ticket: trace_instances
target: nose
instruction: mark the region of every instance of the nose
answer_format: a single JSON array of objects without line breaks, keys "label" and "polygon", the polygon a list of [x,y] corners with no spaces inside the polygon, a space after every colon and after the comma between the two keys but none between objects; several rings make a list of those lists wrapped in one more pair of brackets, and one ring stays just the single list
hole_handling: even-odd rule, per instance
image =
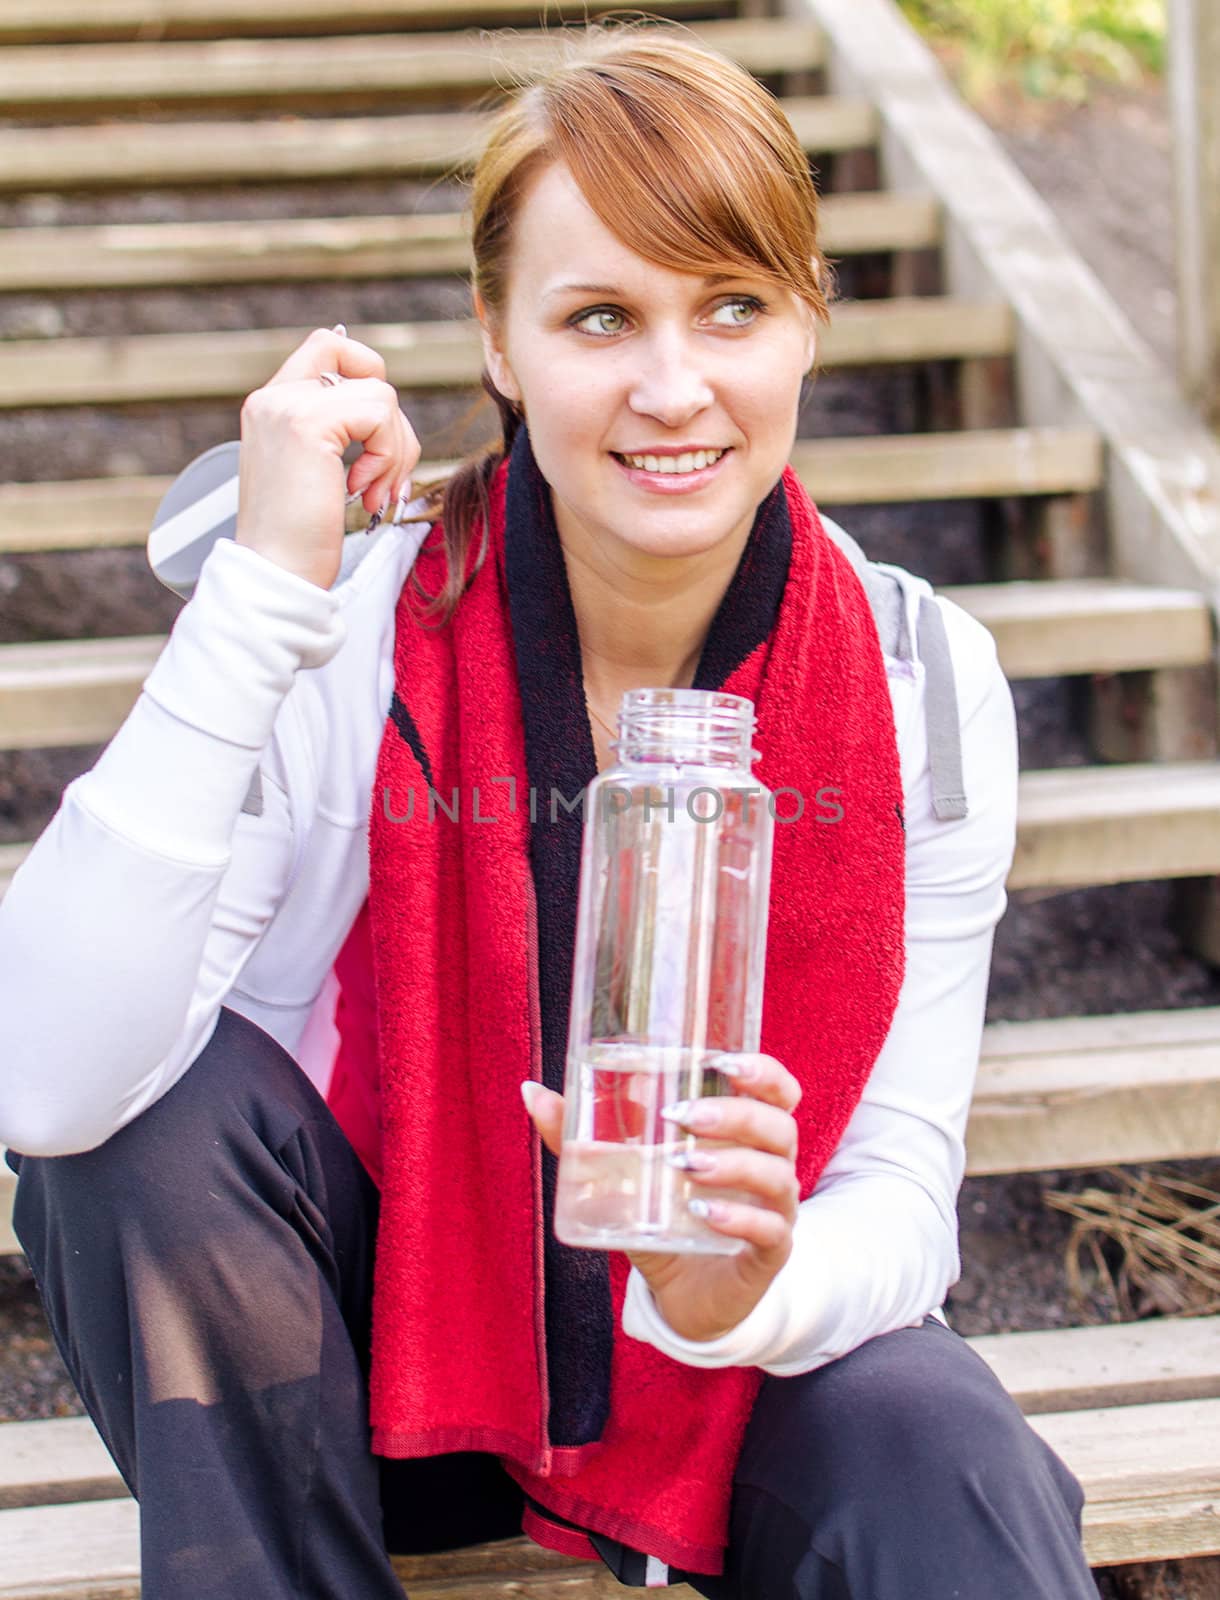
[{"label": "nose", "polygon": [[636,346],[637,365],[632,377],[628,403],[635,413],[654,417],[668,427],[678,427],[713,403],[714,389],[705,371],[707,359],[679,329],[662,329]]}]

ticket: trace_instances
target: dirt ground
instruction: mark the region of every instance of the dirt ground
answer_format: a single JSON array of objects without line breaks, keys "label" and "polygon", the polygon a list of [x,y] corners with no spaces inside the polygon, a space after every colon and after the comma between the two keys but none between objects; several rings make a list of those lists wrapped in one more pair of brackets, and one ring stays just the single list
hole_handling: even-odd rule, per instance
[{"label": "dirt ground", "polygon": [[[1151,344],[1171,363],[1175,342],[1169,136],[1164,93],[1153,83],[1138,89],[1101,92],[1087,108],[1060,109],[999,102],[984,109],[1003,144],[1059,216],[1070,237]],[[1041,898],[1015,893],[997,935],[988,1020],[1220,1004],[1220,975],[1184,953],[1170,931],[1171,891],[1163,884],[1138,884]],[[948,1301],[951,1322],[962,1335],[1110,1320],[1112,1308],[1094,1281],[1086,1305],[1071,1303],[1063,1262],[1070,1220],[1044,1204],[1046,1191],[1108,1184],[1105,1173],[1065,1172],[965,1181],[959,1202],[963,1272]],[[401,285],[366,285],[324,285],[186,296],[166,291],[143,296],[137,316],[109,296],[11,297],[0,306],[0,334],[14,337],[145,328],[387,320],[406,315]],[[0,420],[0,473],[13,478],[56,478],[118,472],[173,472],[203,447],[235,433],[235,408],[224,406],[88,415],[76,436],[65,436],[58,414],[34,412]],[[66,631],[98,634],[165,629],[177,607],[131,552],[102,552],[63,561],[55,557],[0,558],[0,639],[39,638]],[[0,1260],[0,1419],[65,1415],[81,1409],[51,1343],[25,1266]],[[872,554],[922,571],[937,584],[982,578],[977,508],[947,504],[911,511],[863,507],[844,519]],[[822,380],[801,426],[802,435],[910,429],[919,398],[900,376]],[[28,836],[49,818],[65,781],[91,764],[96,750],[0,755],[0,841]],[[1016,684],[1024,767],[1080,764],[1088,759],[1078,696],[1069,683]],[[99,221],[114,202],[62,202],[45,195],[0,205],[0,222]],[[455,415],[453,404],[422,396],[404,398],[428,453],[437,449]],[[377,210],[421,199],[402,185],[345,191],[332,208]],[[412,316],[454,314],[451,284],[415,284],[410,295]],[[168,219],[182,213],[172,196],[145,196],[127,215]],[[1188,1592],[1168,1569],[1148,1600],[1177,1600]],[[196,196],[191,215],[229,214],[230,198]],[[1128,1595],[1117,1575],[1101,1575],[1098,1590],[1110,1600]],[[1206,1164],[1183,1163],[1173,1170],[1200,1177]],[[306,209],[286,191],[284,214]],[[426,203],[436,209],[451,202],[434,192]],[[323,209],[312,192],[307,210]]]}]

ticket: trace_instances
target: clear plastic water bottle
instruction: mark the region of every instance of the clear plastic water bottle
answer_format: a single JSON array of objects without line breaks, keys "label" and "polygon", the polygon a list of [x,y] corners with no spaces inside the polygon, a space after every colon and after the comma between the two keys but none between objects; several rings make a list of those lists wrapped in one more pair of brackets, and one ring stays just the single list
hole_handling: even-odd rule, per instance
[{"label": "clear plastic water bottle", "polygon": [[772,795],[752,777],[754,704],[746,698],[716,691],[666,688],[631,690],[620,703],[616,765],[596,777],[586,792],[565,1088],[566,1110],[554,1225],[558,1239],[573,1246],[733,1254],[744,1244],[717,1233],[688,1209],[688,1199],[748,1198],[692,1179],[676,1162],[686,1153],[715,1143],[685,1132],[660,1112],[675,1102],[731,1092],[731,1081],[712,1064],[715,1053],[759,1050],[774,820]]}]

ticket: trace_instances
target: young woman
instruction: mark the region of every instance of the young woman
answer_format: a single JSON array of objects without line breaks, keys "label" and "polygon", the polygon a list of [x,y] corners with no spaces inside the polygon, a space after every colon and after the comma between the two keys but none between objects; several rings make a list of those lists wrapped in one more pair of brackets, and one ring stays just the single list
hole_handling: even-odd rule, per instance
[{"label": "young woman", "polygon": [[[1081,1487],[939,1310],[958,1273],[955,1206],[996,921],[1014,844],[1016,747],[1012,701],[986,631],[907,572],[885,568],[910,650],[883,650],[865,588],[786,464],[827,304],[814,191],[801,147],[770,94],[680,29],[597,31],[500,115],[473,181],[474,302],[504,441],[370,538],[342,535],[345,493],[373,512],[403,497],[421,449],[376,352],[337,330],[315,332],[243,406],[237,538],[216,543],[133,712],[92,770],[72,783],[0,910],[0,1130],[20,1177],[15,1218],[65,1361],[141,1508],[145,1600],[399,1596],[386,1551],[432,1550],[515,1533],[606,1563],[630,1586],[681,1583],[733,1600],[906,1600],[1008,1594],[1066,1600],[1095,1594],[1080,1542]],[[746,1243],[733,1257],[600,1254],[560,1247],[550,1230],[580,826],[513,803],[529,784],[573,793],[612,760],[610,728],[624,690],[659,685],[740,690],[756,701],[764,783],[833,782],[844,814],[837,827],[777,826],[762,1054],[737,1057],[734,1095],[686,1108],[715,1155],[695,1181],[743,1190],[751,1203],[711,1206],[707,1225]],[[957,683],[961,784],[945,786],[925,714],[930,683]],[[485,826],[405,819],[406,788],[469,800],[481,782]]]}]

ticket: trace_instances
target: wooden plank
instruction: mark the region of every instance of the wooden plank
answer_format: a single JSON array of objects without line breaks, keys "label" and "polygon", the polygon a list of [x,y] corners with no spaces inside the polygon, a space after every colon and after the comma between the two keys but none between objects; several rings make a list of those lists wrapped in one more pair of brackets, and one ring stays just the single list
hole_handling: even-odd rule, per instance
[{"label": "wooden plank", "polygon": [[1102,478],[1098,436],[1087,430],[1031,428],[797,441],[790,458],[818,502],[827,505],[892,503],[896,501],[982,498],[1086,493],[1097,488]]},{"label": "wooden plank", "polygon": [[[1009,436],[1002,433],[832,439],[796,442],[790,460],[816,499],[824,505],[916,502],[930,499],[1080,493],[1095,486],[1097,467],[1096,438],[1086,432],[1019,430]],[[40,550],[62,550],[142,545],[158,503],[173,480],[169,476],[0,484],[0,554]],[[449,470],[449,462],[424,461],[416,476],[422,483]]]},{"label": "wooden plank", "polygon": [[120,477],[64,482],[0,483],[0,554],[46,550],[68,550],[144,545],[157,505],[174,480],[172,476]]},{"label": "wooden plank", "polygon": [[1213,1398],[1220,1395],[1220,1317],[1166,1317],[1100,1326],[976,1336],[967,1342],[990,1366],[1027,1415],[1125,1405]]},{"label": "wooden plank", "polygon": [[[3,1160],[3,1147],[0,1145],[0,1256],[20,1254],[21,1248],[12,1226],[12,1213],[16,1188],[16,1176]],[[0,899],[3,899],[3,883],[0,881]],[[0,1474],[4,1470],[0,1464]]]},{"label": "wooden plank", "polygon": [[[1091,1565],[1210,1554],[1220,1551],[1220,1400],[1212,1398],[1033,1415],[1030,1423],[1079,1477],[1086,1492],[1082,1531],[1086,1555]],[[130,1499],[0,1511],[0,1545],[5,1551],[0,1583],[2,1600],[138,1600],[138,1509]],[[481,1582],[472,1574],[409,1579],[412,1600],[452,1600],[456,1593],[500,1600],[594,1600],[620,1591],[616,1582],[587,1564],[512,1570],[497,1560],[500,1569]]]},{"label": "wooden plank", "polygon": [[[104,108],[109,112],[153,105],[165,108],[206,104],[313,105],[338,97],[347,100],[477,91],[502,86],[506,79],[543,70],[558,62],[571,44],[565,30],[527,29],[504,32],[478,31],[290,39],[228,39],[200,42],[32,46],[0,54],[0,102],[14,114],[55,110],[69,116]],[[688,23],[692,35],[759,76],[819,69],[824,59],[823,34],[808,20],[769,18]]]},{"label": "wooden plank", "polygon": [[0,1568],[0,1596],[5,1600],[140,1600],[138,1522],[138,1508],[132,1500],[103,1500],[87,1503],[0,1511],[0,1548],[5,1552]]},{"label": "wooden plank", "polygon": [[1019,779],[1019,823],[1014,864],[1007,883],[1010,889],[1030,887],[1061,888],[1220,874],[1220,764],[1205,761],[1025,772]]},{"label": "wooden plank", "polygon": [[[51,0],[6,0],[0,11],[0,44],[89,39],[142,40],[203,36],[285,35],[300,32],[343,33],[378,27],[401,31],[446,21],[487,25],[491,21],[537,21],[541,15],[582,21],[616,9],[612,4],[585,4],[583,0],[348,0],[221,0]],[[690,12],[716,10],[715,0],[655,0],[648,13],[678,16]]]},{"label": "wooden plank", "polygon": [[[1220,1393],[1220,1317],[1196,1318],[1177,1317],[1090,1327],[978,1336],[966,1341],[988,1364],[1027,1415],[1215,1397]],[[0,1509],[126,1496],[127,1491],[90,1418],[80,1417],[0,1425]],[[544,1570],[567,1567],[567,1559],[524,1540],[508,1540],[494,1546],[481,1546],[425,1557],[399,1558],[400,1577],[409,1582],[421,1576],[459,1577],[487,1570]]]},{"label": "wooden plank", "polygon": [[[455,112],[408,115],[244,121],[112,123],[95,126],[12,128],[0,131],[0,191],[259,182],[289,183],[301,179],[379,178],[417,174],[453,174],[472,166],[484,140],[492,113]],[[875,112],[867,101],[803,96],[780,101],[806,150],[821,155],[869,145],[876,133]]]},{"label": "wooden plank", "polygon": [[[307,327],[203,333],[6,341],[0,344],[0,407],[12,409],[42,405],[111,404],[240,397],[264,383],[310,331]],[[820,360],[826,368],[970,358],[980,354],[999,355],[1010,350],[1011,325],[1007,307],[930,298],[856,303],[839,307],[832,326],[821,335]],[[482,343],[475,318],[356,326],[351,333],[385,356],[390,381],[410,389],[476,385],[483,365]]]},{"label": "wooden plank", "polygon": [[466,273],[470,265],[470,220],[463,212],[370,217],[290,218],[172,224],[118,224],[9,230],[0,236],[0,290],[120,288],[348,278],[375,279]]},{"label": "wooden plank", "polygon": [[109,739],[127,715],[165,642],[164,635],[0,646],[0,749],[25,749],[95,744]]},{"label": "wooden plank", "polygon": [[1158,1012],[1127,1018],[1125,1028],[1115,1028],[1111,1018],[1053,1019],[986,1030],[966,1134],[967,1170],[973,1176],[1209,1156],[1220,1150],[1220,1012],[1210,1008],[1182,1030]]},{"label": "wooden plank", "polygon": [[[1020,430],[1009,436],[1001,433],[797,441],[791,462],[816,499],[824,505],[915,502],[931,499],[1087,492],[1094,485],[1098,462],[1094,437],[1085,432]],[[173,478],[150,477],[0,484],[0,553],[143,545],[153,514]],[[421,483],[449,469],[447,462],[425,461],[416,475]]]},{"label": "wooden plank", "polygon": [[832,325],[820,334],[819,361],[825,368],[964,359],[1012,354],[1013,323],[1009,307],[999,302],[967,302],[938,297],[916,297],[842,304],[834,308]]},{"label": "wooden plank", "polygon": [[[1009,598],[995,604],[986,588],[943,591],[979,618],[993,632],[1005,671],[1013,678],[1102,670],[1091,665],[1084,641],[1095,640],[1095,660],[1106,663],[1106,670],[1141,670],[1196,637],[1199,659],[1207,660],[1211,618],[1201,597],[1173,593],[1160,613],[1164,627],[1157,631],[1146,618],[1137,626],[1126,627],[1124,610],[1109,608],[1106,580],[1098,580],[1097,611],[1091,610],[1087,584],[1071,585],[1074,593],[1064,601],[1039,591],[1059,588],[1054,584],[1021,586],[1030,592],[1026,610],[1015,607]],[[0,749],[29,749],[91,743],[109,738],[127,714],[165,639],[158,636],[0,646]],[[1159,601],[1155,591],[1149,591],[1146,603],[1154,609]]]},{"label": "wooden plank", "polygon": [[[260,221],[136,224],[11,229],[0,235],[0,290],[64,290],[348,278],[373,279],[464,273],[469,270],[469,218],[464,212],[408,215],[265,219]],[[828,196],[821,205],[822,245],[833,257],[934,247],[938,237],[937,207],[917,197],[865,193]]]},{"label": "wooden plank", "polygon": [[[108,1500],[89,1503],[30,1507],[0,1511],[0,1547],[6,1554],[0,1569],[0,1600],[139,1600],[138,1509],[132,1500]],[[455,1579],[444,1572],[444,1559],[394,1561],[399,1574],[410,1573],[410,1600],[559,1600],[609,1600],[623,1589],[600,1564],[563,1559],[539,1564],[527,1541],[520,1539],[474,1549],[480,1565]],[[669,1591],[678,1600],[694,1600],[694,1592],[684,1585]]]},{"label": "wooden plank", "polygon": [[1220,76],[1220,11],[1213,0],[1173,0],[1169,7],[1169,89],[1174,137],[1172,142],[1178,203],[1175,209],[1178,307],[1178,368],[1184,390],[1215,429],[1220,430],[1220,99],[1215,92]]},{"label": "wooden plank", "polygon": [[1204,1399],[1031,1416],[1031,1426],[1059,1453],[1080,1479],[1086,1491],[1083,1525],[1085,1551],[1092,1565],[1220,1553],[1220,1399]]},{"label": "wooden plank", "polygon": [[0,1425],[0,1509],[127,1497],[127,1490],[92,1421],[87,1416],[28,1422],[10,1422]]},{"label": "wooden plank", "polygon": [[1002,1062],[1030,1055],[1172,1049],[1186,1046],[1213,1045],[1220,1049],[1220,1007],[1189,1007],[1180,1009],[1074,1017],[1060,1017],[988,1023],[982,1034],[982,1058]]},{"label": "wooden plank", "polygon": [[[120,404],[152,400],[237,398],[264,384],[309,331],[305,327],[196,334],[16,341],[0,344],[0,403],[16,407],[97,403]],[[391,381],[415,388],[449,388],[477,383],[483,359],[477,324],[473,318],[350,328],[352,336],[372,344],[386,359]],[[8,384],[17,384],[21,397],[2,394]]]},{"label": "wooden plank", "polygon": [[829,194],[821,197],[819,205],[820,241],[825,252],[833,257],[873,252],[913,251],[937,248],[940,242],[939,211],[938,206],[921,196],[866,191],[857,193]]},{"label": "wooden plank", "polygon": [[1005,674],[1019,678],[1130,671],[1210,662],[1214,631],[1211,611],[1205,597],[1195,592],[1130,583],[1118,578],[1011,583],[946,587],[942,592],[980,620],[995,636]]}]

